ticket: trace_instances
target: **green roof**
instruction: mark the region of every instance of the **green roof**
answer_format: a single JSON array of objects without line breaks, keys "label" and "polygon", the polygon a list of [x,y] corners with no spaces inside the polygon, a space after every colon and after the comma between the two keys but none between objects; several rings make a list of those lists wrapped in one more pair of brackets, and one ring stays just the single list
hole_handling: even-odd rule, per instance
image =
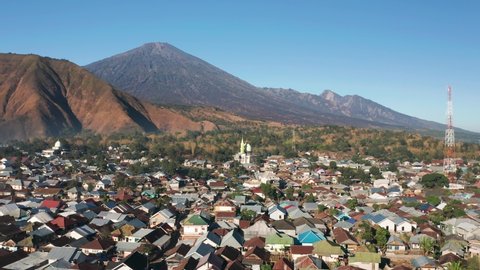
[{"label": "green roof", "polygon": [[365,263],[380,263],[381,261],[381,256],[379,253],[365,252],[356,252],[354,256],[350,257],[349,258],[349,262],[352,263],[358,262]]},{"label": "green roof", "polygon": [[293,245],[294,243],[294,239],[290,236],[284,233],[272,233],[268,235],[267,235],[265,243],[267,244],[280,245]]},{"label": "green roof", "polygon": [[324,240],[317,242],[313,245],[314,249],[313,253],[322,256],[339,255],[343,255],[345,254],[341,246],[337,244],[327,240]]},{"label": "green roof", "polygon": [[23,239],[17,243],[17,246],[22,247],[32,247],[34,246],[33,241],[33,237],[31,236],[28,237]]},{"label": "green roof", "polygon": [[191,217],[186,220],[185,219],[184,225],[208,225],[208,222],[199,215],[192,215]]}]

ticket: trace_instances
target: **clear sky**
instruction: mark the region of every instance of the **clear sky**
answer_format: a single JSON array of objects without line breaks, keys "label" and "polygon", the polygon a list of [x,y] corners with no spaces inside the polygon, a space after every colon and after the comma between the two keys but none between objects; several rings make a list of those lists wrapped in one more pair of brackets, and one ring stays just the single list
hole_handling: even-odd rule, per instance
[{"label": "clear sky", "polygon": [[257,86],[292,88],[303,92],[318,93],[330,89],[342,95],[358,94],[403,113],[443,123],[446,118],[447,85],[451,84],[454,91],[454,121],[456,126],[480,132],[480,10],[480,1],[403,0],[299,1],[260,1],[256,0],[226,1],[119,1],[46,1],[4,1],[0,8],[0,52],[33,53],[56,58],[63,58],[82,65],[134,48],[148,42],[160,41],[169,43]]}]

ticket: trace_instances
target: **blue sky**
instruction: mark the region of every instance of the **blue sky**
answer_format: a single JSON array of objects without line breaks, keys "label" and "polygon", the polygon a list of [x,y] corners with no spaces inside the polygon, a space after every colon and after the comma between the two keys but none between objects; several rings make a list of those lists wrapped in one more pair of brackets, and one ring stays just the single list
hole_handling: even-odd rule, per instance
[{"label": "blue sky", "polygon": [[189,53],[205,60],[257,86],[292,88],[303,92],[318,93],[330,89],[342,95],[355,94],[368,98],[403,113],[443,123],[446,118],[447,85],[451,84],[454,92],[454,120],[456,126],[480,132],[480,15],[480,1],[401,0],[397,1],[210,1],[48,1],[4,1],[0,10],[0,52],[33,53],[56,58],[63,58],[82,65],[134,48],[148,42],[158,41],[167,42]]}]

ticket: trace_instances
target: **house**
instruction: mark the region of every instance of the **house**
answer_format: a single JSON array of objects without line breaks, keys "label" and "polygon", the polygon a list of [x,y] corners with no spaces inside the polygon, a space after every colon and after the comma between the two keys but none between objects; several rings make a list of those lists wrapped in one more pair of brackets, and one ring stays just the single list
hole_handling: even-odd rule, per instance
[{"label": "house", "polygon": [[328,240],[324,240],[314,244],[313,254],[314,254],[322,258],[322,260],[328,263],[331,262],[336,262],[340,260],[345,254],[345,253],[341,246],[335,243]]},{"label": "house", "polygon": [[69,237],[77,240],[83,238],[87,238],[92,236],[96,234],[96,231],[87,225],[84,225],[73,229],[67,233],[68,238]]},{"label": "house", "polygon": [[198,259],[198,262],[196,268],[198,270],[222,270],[225,268],[226,262],[223,258],[219,256],[212,252]]},{"label": "house", "polygon": [[198,237],[197,243],[204,243],[213,247],[214,248],[216,248],[220,246],[222,239],[220,236],[215,233],[210,231],[205,235],[204,235],[199,238]]},{"label": "house", "polygon": [[430,258],[423,256],[419,256],[421,257],[417,257],[411,260],[411,263],[415,270],[433,270],[442,269],[436,261]]},{"label": "house", "polygon": [[252,268],[252,270],[260,270],[260,266],[270,261],[270,254],[266,249],[258,247],[253,247],[246,252],[242,261],[242,265],[243,264]]},{"label": "house", "polygon": [[175,215],[171,210],[167,209],[162,209],[151,216],[149,220],[149,227],[151,228],[155,227],[160,224],[164,223],[168,223],[171,227],[175,227]]},{"label": "house", "polygon": [[187,218],[183,223],[182,230],[182,238],[185,239],[195,239],[199,237],[208,233],[209,222],[200,215],[196,214],[195,214],[188,217]]},{"label": "house", "polygon": [[249,248],[257,247],[264,248],[265,246],[265,238],[263,237],[255,237],[245,241],[243,245],[243,249],[246,250],[251,249]]},{"label": "house", "polygon": [[293,261],[294,261],[298,258],[304,256],[309,255],[313,253],[313,246],[306,246],[296,245],[292,245],[290,248],[290,254]]},{"label": "house", "polygon": [[341,228],[335,228],[332,233],[336,243],[340,245],[346,250],[351,253],[353,253],[357,250],[360,245],[355,237],[347,231]]},{"label": "house", "polygon": [[244,239],[247,240],[257,237],[264,237],[264,238],[268,235],[274,232],[278,231],[273,228],[271,228],[265,220],[260,218],[255,221],[252,225],[247,228],[243,230],[244,234]]},{"label": "house", "polygon": [[407,249],[407,245],[398,237],[394,235],[391,235],[387,242],[387,251],[390,252],[395,252],[404,251]]},{"label": "house", "polygon": [[323,269],[329,269],[327,265],[322,261],[323,260],[312,255],[306,255],[308,256],[303,256],[296,259],[295,262],[295,269],[306,269],[310,270]]},{"label": "house", "polygon": [[199,242],[199,243],[192,247],[187,254],[186,257],[188,257],[190,256],[196,259],[199,259],[206,255],[214,252],[216,250],[211,246],[202,242]]},{"label": "house", "polygon": [[[18,252],[8,254],[8,258],[0,257],[1,264],[3,264],[5,260],[8,263],[1,268],[6,269],[38,269],[48,264],[48,252],[41,252],[37,251],[37,252],[32,253],[27,256],[19,256]],[[9,259],[12,258],[16,259],[18,260],[11,262]]]},{"label": "house", "polygon": [[410,240],[409,244],[411,249],[414,250],[419,250],[421,247],[420,243],[422,242],[422,239],[427,238],[433,241],[437,241],[435,239],[427,235],[423,234],[418,234],[411,237]]},{"label": "house", "polygon": [[244,239],[239,230],[235,229],[233,229],[225,235],[222,238],[220,246],[223,247],[229,246],[234,248],[239,249],[243,247]]},{"label": "house", "polygon": [[124,259],[115,267],[111,270],[130,270],[147,269],[148,263],[148,257],[144,255],[139,252],[134,252]]},{"label": "house", "polygon": [[322,232],[319,230],[315,228],[316,229],[309,229],[304,231],[297,236],[297,238],[301,245],[307,246],[311,246],[315,243],[326,239]]},{"label": "house", "polygon": [[115,246],[115,249],[117,253],[117,257],[118,259],[122,259],[127,257],[140,247],[142,244],[143,243],[133,242],[117,242]]},{"label": "house", "polygon": [[112,252],[115,246],[115,242],[109,239],[103,239],[97,238],[85,244],[81,247],[82,252],[86,254],[87,255],[98,255],[102,254],[104,255],[108,254]]},{"label": "house", "polygon": [[217,255],[221,257],[226,261],[228,262],[235,261],[241,261],[243,258],[243,256],[239,248],[234,248],[230,246],[225,246],[220,248],[214,253]]},{"label": "house", "polygon": [[274,228],[279,232],[281,232],[291,236],[294,237],[296,236],[296,228],[293,223],[287,220],[277,220],[273,222],[272,221],[271,226]]},{"label": "house", "polygon": [[181,243],[171,249],[166,251],[164,255],[165,259],[165,260],[169,266],[174,267],[178,265],[186,256],[191,248],[191,246]]},{"label": "house", "polygon": [[47,256],[48,261],[50,264],[55,262],[58,261],[62,260],[71,264],[76,263],[80,263],[86,260],[86,256],[85,255],[80,249],[73,247],[53,247],[50,251]]},{"label": "house", "polygon": [[354,255],[349,257],[348,260],[348,264],[352,266],[358,267],[364,269],[379,270],[379,266],[381,261],[381,254],[377,253],[367,252],[356,252]]},{"label": "house", "polygon": [[441,254],[444,255],[449,254],[449,253],[457,255],[461,257],[464,257],[467,249],[469,247],[469,243],[467,241],[461,240],[451,239],[447,239],[445,243],[443,245],[440,250]]},{"label": "house", "polygon": [[287,250],[290,246],[294,244],[294,238],[284,233],[272,233],[268,235],[267,236],[265,242],[265,248],[269,251],[275,253],[281,253]]},{"label": "house", "polygon": [[268,214],[271,220],[281,220],[285,219],[287,215],[287,211],[282,207],[275,205],[268,210]]},{"label": "house", "polygon": [[49,214],[46,212],[40,212],[30,217],[27,221],[27,222],[32,223],[38,223],[45,224],[53,220],[53,219],[50,214]]},{"label": "house", "polygon": [[291,261],[286,258],[281,258],[276,261],[275,262],[273,266],[272,270],[294,270],[294,265]]}]

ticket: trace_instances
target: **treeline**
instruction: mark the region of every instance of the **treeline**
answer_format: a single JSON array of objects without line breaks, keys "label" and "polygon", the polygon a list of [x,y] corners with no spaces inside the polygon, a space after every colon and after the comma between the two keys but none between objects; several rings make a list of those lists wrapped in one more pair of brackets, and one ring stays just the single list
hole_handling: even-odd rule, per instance
[{"label": "treeline", "polygon": [[[118,134],[106,137],[102,137],[98,135],[84,134],[74,137],[60,138],[64,146],[69,149],[69,156],[73,159],[88,159],[95,163],[106,159],[105,155],[109,147],[119,148],[123,146],[122,153],[122,158],[130,159],[165,157],[176,163],[181,163],[186,159],[203,159],[215,162],[224,162],[232,159],[233,155],[239,151],[239,143],[242,138],[252,146],[256,162],[261,162],[267,155],[283,155],[288,158],[293,157],[308,151],[312,153],[333,153],[348,158],[355,157],[360,161],[365,156],[371,156],[388,161],[429,161],[443,158],[443,141],[432,137],[427,137],[405,132],[376,129],[366,129],[334,126],[316,127],[284,127],[260,125],[256,126],[237,128],[233,127],[227,129],[204,132],[188,132],[184,134],[143,134],[139,133],[129,134]],[[32,154],[51,147],[58,138],[38,139],[27,142],[17,142],[10,146],[0,147],[0,157],[17,156],[22,154],[19,149]],[[458,142],[456,149],[457,155],[465,160],[472,159],[480,160],[480,145],[471,143]]]}]

